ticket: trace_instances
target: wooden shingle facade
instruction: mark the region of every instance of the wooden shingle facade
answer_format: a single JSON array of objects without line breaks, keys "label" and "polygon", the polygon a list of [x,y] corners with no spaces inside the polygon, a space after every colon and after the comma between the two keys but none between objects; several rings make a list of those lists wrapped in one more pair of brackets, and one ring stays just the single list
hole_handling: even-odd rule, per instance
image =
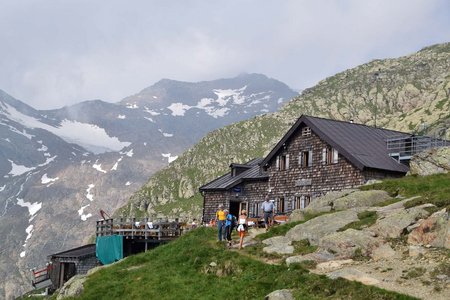
[{"label": "wooden shingle facade", "polygon": [[259,208],[266,193],[273,199],[277,214],[284,214],[296,209],[302,209],[317,197],[331,191],[357,187],[372,179],[380,179],[388,177],[400,177],[405,175],[409,168],[391,157],[386,146],[386,140],[393,137],[408,138],[411,134],[340,121],[313,117],[302,115],[267,156],[263,159],[256,159],[243,165],[232,164],[230,172],[199,188],[204,197],[204,222],[213,218],[219,204],[222,204],[236,214],[243,208],[248,209],[250,217],[259,217],[261,212]]}]

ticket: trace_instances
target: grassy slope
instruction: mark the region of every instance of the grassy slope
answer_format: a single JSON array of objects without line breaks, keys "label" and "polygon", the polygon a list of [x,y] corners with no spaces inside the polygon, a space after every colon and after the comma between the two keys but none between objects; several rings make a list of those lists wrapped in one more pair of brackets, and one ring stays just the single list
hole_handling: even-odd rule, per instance
[{"label": "grassy slope", "polygon": [[[253,259],[235,251],[226,250],[223,245],[215,242],[215,230],[208,228],[199,228],[171,243],[148,252],[127,258],[121,262],[92,274],[85,284],[85,290],[80,299],[263,299],[265,295],[275,290],[285,288],[294,289],[295,299],[414,299],[410,297],[349,281],[343,279],[331,280],[323,276],[308,273],[305,269],[298,267],[293,267],[289,269],[284,265],[269,265]],[[217,268],[210,267],[210,262],[217,262]]]}]

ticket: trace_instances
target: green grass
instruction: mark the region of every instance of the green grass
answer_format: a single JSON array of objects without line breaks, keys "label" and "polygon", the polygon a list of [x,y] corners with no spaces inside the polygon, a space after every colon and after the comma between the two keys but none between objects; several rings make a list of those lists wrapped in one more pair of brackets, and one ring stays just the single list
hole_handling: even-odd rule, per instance
[{"label": "green grass", "polygon": [[309,240],[305,239],[300,241],[295,241],[291,244],[294,246],[294,253],[298,255],[303,255],[315,252],[316,251],[318,247],[310,244]]},{"label": "green grass", "polygon": [[375,224],[376,221],[378,217],[376,212],[374,211],[364,211],[357,214],[359,220],[348,224],[345,226],[339,229],[338,231],[344,231],[348,229],[353,228],[351,229],[361,230],[374,224]]},{"label": "green grass", "polygon": [[129,257],[114,265],[99,271],[91,275],[84,284],[85,290],[79,299],[262,299],[272,291],[285,288],[293,290],[297,299],[415,299],[411,297],[350,281],[342,279],[332,280],[326,277],[309,273],[306,269],[300,266],[272,265],[261,262],[245,255],[238,251],[227,250],[222,244],[215,242],[216,231],[211,228],[199,228],[188,233],[177,240],[148,252]]},{"label": "green grass", "polygon": [[380,189],[388,192],[392,196],[396,196],[399,194],[407,198],[419,195],[422,197],[411,200],[405,203],[405,207],[408,208],[427,203],[431,203],[435,205],[439,208],[450,208],[450,173],[445,174],[439,174],[427,176],[408,176],[398,179],[392,179],[384,180],[383,182],[367,186],[361,187],[362,190]]}]

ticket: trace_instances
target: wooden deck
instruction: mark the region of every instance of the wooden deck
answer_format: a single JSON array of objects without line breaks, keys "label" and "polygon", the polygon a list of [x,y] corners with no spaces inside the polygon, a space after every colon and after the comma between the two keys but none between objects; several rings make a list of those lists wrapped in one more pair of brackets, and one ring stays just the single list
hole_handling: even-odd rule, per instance
[{"label": "wooden deck", "polygon": [[109,219],[97,221],[96,230],[96,236],[122,235],[125,239],[129,239],[151,241],[166,241],[174,239],[180,236],[183,232],[184,224],[177,222],[159,221],[153,222],[146,218],[139,219],[135,218],[120,218],[116,219]]}]

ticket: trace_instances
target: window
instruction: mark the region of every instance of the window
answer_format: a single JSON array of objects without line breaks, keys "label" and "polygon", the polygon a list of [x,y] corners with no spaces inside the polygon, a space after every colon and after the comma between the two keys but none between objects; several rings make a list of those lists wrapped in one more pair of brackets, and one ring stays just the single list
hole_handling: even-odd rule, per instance
[{"label": "window", "polygon": [[285,170],[289,169],[289,154],[282,154],[284,155],[277,156],[277,160],[276,162],[278,171],[279,170]]},{"label": "window", "polygon": [[299,157],[299,163],[300,167],[311,167],[313,163],[312,157],[313,159],[312,150],[308,150],[306,151],[301,151]]},{"label": "window", "polygon": [[329,147],[325,147],[327,148],[323,148],[322,157],[322,163],[325,164],[333,164],[338,163],[338,152],[336,149]]},{"label": "window", "polygon": [[302,195],[300,198],[300,209],[302,209],[306,208],[309,204],[311,200],[311,197],[308,195]]},{"label": "window", "polygon": [[[244,211],[244,209],[248,211],[247,206],[248,206],[247,203],[248,202],[241,202],[239,206],[240,206],[239,209],[239,215],[243,209]],[[247,212],[247,213],[248,214],[250,212]]]},{"label": "window", "polygon": [[311,136],[311,131],[310,127],[305,127],[303,128],[302,129],[302,136],[305,137]]},{"label": "window", "polygon": [[277,206],[276,204],[277,210],[276,208],[277,213],[284,213],[285,211],[285,199],[284,197],[280,197],[277,201]]}]

